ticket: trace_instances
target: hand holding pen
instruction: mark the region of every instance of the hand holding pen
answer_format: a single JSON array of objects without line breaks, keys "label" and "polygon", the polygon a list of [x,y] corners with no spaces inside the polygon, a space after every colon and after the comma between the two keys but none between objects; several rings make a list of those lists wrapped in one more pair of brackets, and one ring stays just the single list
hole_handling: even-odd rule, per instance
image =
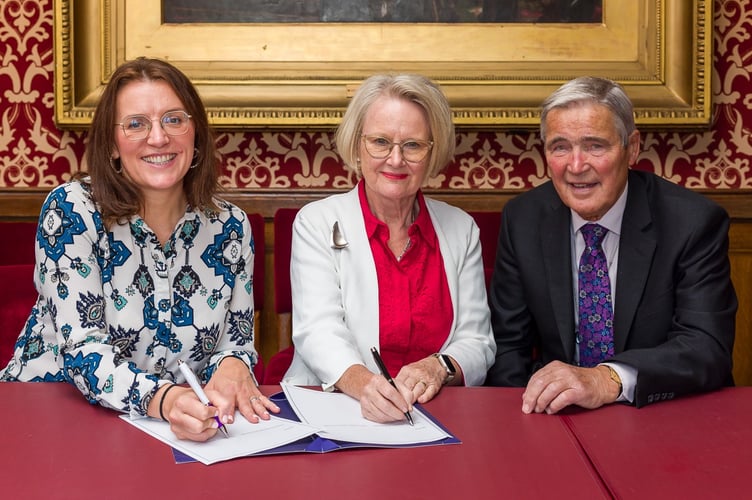
[{"label": "hand holding pen", "polygon": [[[396,390],[397,388],[396,384],[393,379],[390,375],[378,351],[375,347],[371,347],[371,352],[376,363],[382,375]],[[409,411],[404,413],[407,420],[410,425],[414,425],[412,417]]]},{"label": "hand holding pen", "polygon": [[[196,376],[189,366],[189,365],[181,360],[178,360],[178,366],[181,372],[184,376],[188,384],[202,403],[207,406],[212,406],[212,405],[202,388]],[[218,425],[218,429],[223,433],[225,437],[229,437],[226,427],[216,414],[214,417]]]}]

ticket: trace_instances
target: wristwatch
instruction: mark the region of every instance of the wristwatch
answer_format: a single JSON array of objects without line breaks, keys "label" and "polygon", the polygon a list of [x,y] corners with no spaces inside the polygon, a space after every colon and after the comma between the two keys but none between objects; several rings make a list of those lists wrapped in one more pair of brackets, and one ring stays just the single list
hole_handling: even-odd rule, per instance
[{"label": "wristwatch", "polygon": [[603,366],[606,366],[609,371],[609,373],[611,380],[615,382],[618,386],[618,394],[617,398],[620,397],[623,391],[623,387],[621,379],[616,371],[610,365],[606,364]]},{"label": "wristwatch", "polygon": [[443,382],[444,385],[452,381],[455,377],[456,373],[456,369],[453,364],[451,358],[447,355],[439,353],[434,353],[433,357],[437,358],[439,362],[446,371],[446,377]]}]

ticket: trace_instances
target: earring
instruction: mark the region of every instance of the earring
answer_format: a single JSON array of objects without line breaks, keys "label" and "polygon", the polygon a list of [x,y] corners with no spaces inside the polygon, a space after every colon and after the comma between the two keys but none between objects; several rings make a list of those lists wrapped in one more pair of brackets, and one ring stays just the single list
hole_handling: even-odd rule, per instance
[{"label": "earring", "polygon": [[121,174],[122,172],[122,165],[116,166],[114,158],[110,157],[109,160],[110,165],[113,170],[118,174]]},{"label": "earring", "polygon": [[193,169],[197,167],[198,166],[199,156],[200,150],[199,152],[198,148],[194,148],[194,152],[193,161],[189,168]]}]

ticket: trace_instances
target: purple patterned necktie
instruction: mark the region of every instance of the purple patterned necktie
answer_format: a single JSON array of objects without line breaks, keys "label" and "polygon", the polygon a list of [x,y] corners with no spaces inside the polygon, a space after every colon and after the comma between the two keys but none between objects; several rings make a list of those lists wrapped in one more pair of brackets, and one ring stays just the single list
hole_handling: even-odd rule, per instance
[{"label": "purple patterned necktie", "polygon": [[587,224],[580,229],[587,245],[580,260],[578,283],[579,322],[578,335],[578,341],[580,360],[580,366],[591,367],[614,356],[613,327],[613,308],[607,262],[601,243],[608,230],[597,224]]}]

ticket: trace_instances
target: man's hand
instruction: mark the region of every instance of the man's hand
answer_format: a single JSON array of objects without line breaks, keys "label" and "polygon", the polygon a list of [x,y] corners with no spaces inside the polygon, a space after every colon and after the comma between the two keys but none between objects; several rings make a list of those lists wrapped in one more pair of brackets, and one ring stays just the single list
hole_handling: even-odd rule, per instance
[{"label": "man's hand", "polygon": [[574,366],[557,361],[553,361],[535,373],[531,378],[523,395],[522,412],[527,413],[542,413],[555,414],[567,406],[576,405],[588,409],[593,409],[614,402],[619,396],[619,385],[611,378],[609,368],[601,365],[591,368],[583,368]]}]

